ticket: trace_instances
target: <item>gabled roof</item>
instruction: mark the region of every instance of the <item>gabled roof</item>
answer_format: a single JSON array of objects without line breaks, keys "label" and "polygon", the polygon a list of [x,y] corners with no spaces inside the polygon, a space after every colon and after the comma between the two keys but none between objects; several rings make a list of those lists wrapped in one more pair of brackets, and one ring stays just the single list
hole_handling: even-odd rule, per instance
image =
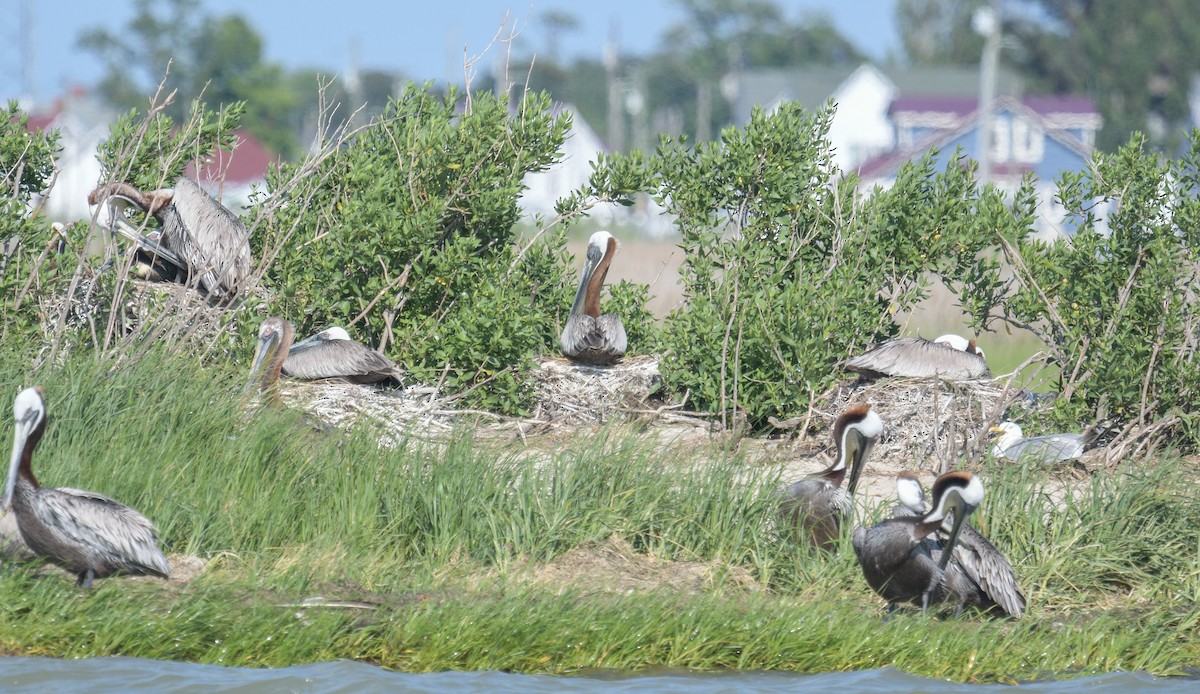
[{"label": "gabled roof", "polygon": [[[739,94],[735,101],[733,117],[737,123],[748,122],[753,104],[768,107],[783,99],[794,101],[806,109],[813,110],[822,106],[849,77],[864,65],[872,65],[865,63],[860,65],[831,66],[823,65],[783,69],[751,70],[738,75]],[[898,95],[919,95],[933,97],[960,97],[977,95],[979,88],[979,71],[973,67],[927,67],[905,68],[873,66],[894,84]],[[1002,68],[997,71],[997,95],[1018,95],[1021,90],[1020,78],[1013,72]]]},{"label": "gabled roof", "polygon": [[[980,120],[980,113],[975,109],[960,120],[956,127],[944,129],[931,134],[911,147],[883,154],[864,162],[858,169],[859,176],[864,179],[876,178],[895,171],[905,162],[917,159],[933,148],[942,149],[944,145],[977,128]],[[1007,96],[996,100],[993,113],[1008,111],[1037,124],[1045,131],[1046,135],[1085,159],[1091,158],[1091,150],[1073,137],[1063,132],[1063,128],[1055,126],[1053,118],[1044,116],[1022,101]],[[1025,164],[992,162],[991,169],[995,175],[1004,175],[1032,170]]]},{"label": "gabled roof", "polygon": [[246,130],[238,129],[233,132],[237,143],[233,151],[217,150],[211,156],[210,160],[199,166],[193,161],[185,170],[185,174],[204,185],[221,181],[228,185],[245,185],[263,180],[270,164],[279,160],[278,156],[270,153],[260,141]]}]

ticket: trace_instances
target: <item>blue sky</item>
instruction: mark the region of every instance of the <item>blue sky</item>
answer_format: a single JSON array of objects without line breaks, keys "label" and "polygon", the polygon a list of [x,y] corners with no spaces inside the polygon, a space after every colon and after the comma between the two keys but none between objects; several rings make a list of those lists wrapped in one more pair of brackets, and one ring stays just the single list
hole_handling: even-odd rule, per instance
[{"label": "blue sky", "polygon": [[[535,18],[544,10],[554,9],[572,12],[584,25],[564,37],[559,48],[565,58],[599,57],[610,30],[615,23],[620,48],[627,53],[646,54],[657,46],[664,31],[682,19],[682,13],[671,0],[611,0],[595,3],[546,0],[515,2],[477,0],[429,1],[345,0],[317,3],[289,0],[200,0],[204,12],[216,15],[241,13],[264,38],[266,57],[289,68],[313,67],[341,73],[350,64],[351,46],[355,44],[360,67],[402,71],[409,79],[461,80],[464,48],[469,56],[484,52],[508,14],[509,28],[519,28],[520,54],[546,50],[545,34]],[[33,9],[33,41],[36,94],[41,100],[52,99],[71,84],[92,84],[103,72],[95,57],[76,48],[76,38],[84,31],[101,24],[116,32],[135,14],[133,0],[0,0],[5,16],[0,31],[0,101],[20,96],[20,54],[15,45],[19,32],[19,7],[24,3]],[[781,0],[777,3],[792,20],[814,13],[826,13],[836,26],[870,56],[882,59],[900,46],[893,19],[894,0]],[[586,6],[603,8],[584,12]],[[490,56],[504,47],[495,46]]]}]

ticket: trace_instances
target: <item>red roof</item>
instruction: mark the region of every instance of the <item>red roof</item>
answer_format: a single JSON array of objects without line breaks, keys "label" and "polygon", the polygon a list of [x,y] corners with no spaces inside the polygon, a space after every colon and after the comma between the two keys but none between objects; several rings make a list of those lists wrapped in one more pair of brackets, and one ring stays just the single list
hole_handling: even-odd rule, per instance
[{"label": "red roof", "polygon": [[218,150],[213,153],[209,161],[198,167],[194,161],[188,165],[185,174],[203,185],[222,181],[227,185],[243,185],[263,180],[271,163],[278,161],[278,157],[269,152],[257,138],[245,130],[240,129],[233,131],[237,141],[233,151]]}]

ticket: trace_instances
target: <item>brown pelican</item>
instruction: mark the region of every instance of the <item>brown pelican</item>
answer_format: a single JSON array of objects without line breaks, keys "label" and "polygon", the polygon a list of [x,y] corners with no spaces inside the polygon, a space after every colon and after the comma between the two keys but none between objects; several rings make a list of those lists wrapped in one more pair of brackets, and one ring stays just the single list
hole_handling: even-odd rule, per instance
[{"label": "brown pelican", "polygon": [[[883,431],[883,421],[865,403],[849,408],[838,417],[833,428],[833,436],[836,447],[836,458],[828,468],[789,485],[785,490],[781,510],[788,528],[794,528],[798,536],[810,538],[815,545],[823,549],[832,550],[838,540],[843,522],[849,518],[852,510],[852,499],[862,470],[863,462],[871,446]],[[850,478],[846,490],[841,487],[847,471],[847,464],[850,468]]]},{"label": "brown pelican", "polygon": [[[178,268],[184,276],[191,275],[198,278],[200,286],[209,293],[218,296],[226,296],[235,292],[249,274],[250,262],[249,232],[238,217],[207,194],[191,179],[180,177],[173,188],[143,192],[126,183],[114,183],[94,189],[87,198],[90,204],[105,203],[109,209],[109,226],[136,240],[143,249]],[[124,216],[124,209],[132,205],[155,217],[163,227],[158,239],[140,235]]]},{"label": "brown pelican", "polygon": [[973,340],[967,341],[967,349],[958,349],[946,343],[932,342],[920,337],[909,337],[890,340],[877,345],[865,353],[853,357],[842,363],[845,369],[860,373],[863,377],[872,379],[890,376],[915,377],[929,377],[934,376],[950,380],[972,380],[991,376],[986,362]]},{"label": "brown pelican", "polygon": [[600,293],[617,247],[617,240],[608,231],[598,231],[590,237],[580,284],[565,327],[561,336],[561,346],[564,355],[570,359],[584,364],[597,365],[613,364],[625,354],[627,346],[627,337],[620,317],[612,313],[600,315]]},{"label": "brown pelican", "polygon": [[984,351],[979,347],[974,339],[969,339],[956,334],[943,334],[932,341],[937,344],[944,344],[952,347],[958,350],[977,355],[986,359]]},{"label": "brown pelican", "polygon": [[[926,611],[930,603],[943,601],[951,596],[944,582],[946,567],[954,551],[962,525],[966,518],[983,500],[984,490],[979,480],[969,472],[949,472],[939,477],[933,485],[933,508],[923,515],[891,518],[869,528],[858,526],[852,535],[852,544],[866,580],[876,593],[889,601],[889,615],[900,602],[913,602]],[[953,514],[952,525],[940,556],[935,559],[926,537],[941,528],[949,514]]]},{"label": "brown pelican", "polygon": [[400,368],[381,354],[358,342],[351,340],[344,328],[332,327],[293,345],[294,328],[290,322],[278,317],[270,317],[262,322],[248,388],[258,379],[262,390],[266,390],[282,375],[302,380],[337,379],[363,384],[376,383],[390,378],[399,382],[402,374]]},{"label": "brown pelican", "polygon": [[1062,433],[1024,438],[1020,425],[1010,421],[1004,421],[989,431],[1000,434],[992,449],[994,457],[1014,461],[1048,464],[1080,458],[1093,437],[1086,434]]},{"label": "brown pelican", "polygon": [[51,489],[40,486],[32,471],[32,455],[45,430],[46,412],[41,387],[21,390],[14,403],[16,426],[13,450],[3,498],[3,509],[12,511],[25,544],[34,552],[77,574],[79,585],[90,589],[93,579],[119,572],[167,578],[170,568],[158,546],[154,526],[138,512],[112,499],[93,492],[71,489]]},{"label": "brown pelican", "polygon": [[[946,568],[944,584],[959,601],[959,609],[966,605],[972,605],[983,611],[1000,612],[1017,619],[1021,616],[1026,604],[1010,562],[991,542],[968,523],[964,522]],[[897,495],[903,507],[894,513],[894,517],[923,515],[927,511],[919,478],[910,471],[903,471],[897,475],[896,486]],[[928,538],[932,559],[940,561],[953,524],[944,520],[941,527]]]}]

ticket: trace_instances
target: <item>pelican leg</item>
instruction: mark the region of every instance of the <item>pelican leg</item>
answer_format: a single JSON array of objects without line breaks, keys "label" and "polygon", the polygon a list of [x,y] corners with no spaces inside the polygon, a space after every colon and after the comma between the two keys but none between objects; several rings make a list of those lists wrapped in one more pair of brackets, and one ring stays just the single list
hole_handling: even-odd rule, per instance
[{"label": "pelican leg", "polygon": [[882,622],[886,623],[891,620],[897,607],[897,602],[889,602],[887,609]]},{"label": "pelican leg", "polygon": [[77,584],[79,586],[86,590],[92,587],[95,574],[93,569],[89,567],[86,571],[80,572],[78,577]]},{"label": "pelican leg", "polygon": [[922,592],[921,601],[921,610],[924,614],[928,609],[930,597],[930,591]]}]

